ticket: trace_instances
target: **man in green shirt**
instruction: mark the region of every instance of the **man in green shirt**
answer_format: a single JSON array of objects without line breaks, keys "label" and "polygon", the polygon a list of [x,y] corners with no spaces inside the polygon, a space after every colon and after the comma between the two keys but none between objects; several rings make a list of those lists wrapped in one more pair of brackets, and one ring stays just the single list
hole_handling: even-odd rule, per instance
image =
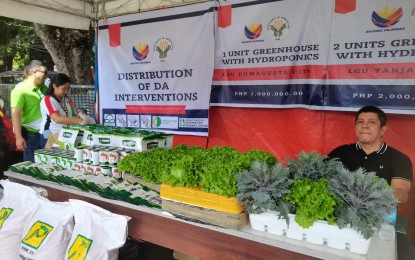
[{"label": "man in green shirt", "polygon": [[16,148],[21,151],[25,151],[23,156],[25,161],[34,161],[34,150],[39,149],[40,147],[40,137],[39,132],[41,119],[40,102],[48,88],[44,84],[47,73],[47,68],[42,62],[35,60],[31,60],[26,66],[27,77],[24,81],[20,83],[12,90],[10,102],[11,102],[12,118],[13,128],[16,138]]}]

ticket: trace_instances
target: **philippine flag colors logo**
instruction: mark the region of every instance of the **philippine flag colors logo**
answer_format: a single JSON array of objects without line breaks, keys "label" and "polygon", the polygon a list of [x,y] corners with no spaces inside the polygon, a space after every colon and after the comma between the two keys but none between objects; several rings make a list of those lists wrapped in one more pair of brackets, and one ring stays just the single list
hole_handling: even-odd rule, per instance
[{"label": "philippine flag colors logo", "polygon": [[132,51],[134,58],[138,61],[142,61],[146,59],[149,52],[149,48],[148,44],[141,44],[141,43],[136,46],[133,46]]},{"label": "philippine flag colors logo", "polygon": [[392,26],[396,24],[401,18],[403,14],[403,12],[402,7],[389,9],[390,8],[386,7],[382,10],[373,11],[372,16],[371,18],[374,25],[381,28],[387,28]]},{"label": "philippine flag colors logo", "polygon": [[251,23],[250,25],[246,26],[245,26],[244,30],[245,36],[249,39],[256,39],[261,35],[262,31],[262,24],[257,24]]}]

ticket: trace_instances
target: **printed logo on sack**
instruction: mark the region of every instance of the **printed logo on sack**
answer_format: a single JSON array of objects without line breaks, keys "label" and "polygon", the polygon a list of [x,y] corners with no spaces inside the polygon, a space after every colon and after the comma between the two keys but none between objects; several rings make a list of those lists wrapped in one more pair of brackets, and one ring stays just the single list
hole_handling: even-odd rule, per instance
[{"label": "printed logo on sack", "polygon": [[392,26],[399,22],[403,14],[403,11],[401,7],[397,8],[393,8],[386,7],[385,6],[383,10],[377,10],[372,12],[372,16],[371,18],[374,25],[380,28],[387,28]]},{"label": "printed logo on sack", "polygon": [[11,214],[13,211],[13,209],[9,208],[2,208],[0,211],[0,231],[1,229],[3,225],[3,224]]},{"label": "printed logo on sack", "polygon": [[288,34],[290,30],[290,26],[288,21],[285,17],[279,16],[270,21],[267,27],[267,32],[269,36],[273,39],[277,40],[281,40],[285,38]]},{"label": "printed logo on sack", "polygon": [[22,241],[22,243],[34,249],[38,249],[46,238],[52,231],[54,227],[50,225],[40,221],[36,221],[32,226]]},{"label": "printed logo on sack", "polygon": [[171,57],[173,49],[173,45],[171,40],[163,37],[156,41],[155,45],[154,46],[153,51],[157,61],[161,62],[165,62]]},{"label": "printed logo on sack", "polygon": [[68,260],[84,260],[88,254],[90,249],[93,242],[93,240],[85,237],[79,234],[78,235],[68,251]]},{"label": "printed logo on sack", "polygon": [[66,138],[71,138],[72,137],[72,133],[70,132],[63,132],[63,137]]},{"label": "printed logo on sack", "polygon": [[87,140],[92,141],[93,139],[93,135],[92,134],[88,134],[87,136]]},{"label": "printed logo on sack", "polygon": [[261,35],[262,31],[262,24],[257,24],[251,23],[250,25],[246,26],[245,25],[244,32],[246,37],[251,40],[256,39]]}]

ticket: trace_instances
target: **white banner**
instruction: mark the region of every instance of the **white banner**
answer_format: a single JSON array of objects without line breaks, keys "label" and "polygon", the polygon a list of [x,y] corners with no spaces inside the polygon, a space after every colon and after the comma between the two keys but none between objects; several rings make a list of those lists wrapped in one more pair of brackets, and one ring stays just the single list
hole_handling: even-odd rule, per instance
[{"label": "white banner", "polygon": [[337,110],[354,110],[367,104],[379,106],[389,112],[415,114],[415,89],[414,85],[415,73],[415,0],[354,0],[348,2],[349,6],[343,6],[347,9],[341,13],[339,8],[333,17],[332,36],[328,66],[327,97],[326,106]]},{"label": "white banner", "polygon": [[213,70],[214,52],[213,21],[213,2],[206,3],[118,17],[100,21],[98,37],[99,99],[101,124],[113,126],[131,127],[141,129],[161,131],[169,133],[198,135],[207,137],[208,129],[208,112]]},{"label": "white banner", "polygon": [[232,13],[230,26],[217,29],[215,66],[211,105],[220,106],[247,107],[305,107],[315,109],[340,110],[356,110],[365,105],[376,105],[388,112],[407,114],[415,114],[415,0],[298,0],[272,1],[230,0],[225,3],[232,5]]},{"label": "white banner", "polygon": [[227,106],[251,106],[255,107],[306,106],[310,104],[310,100],[316,100],[316,105],[321,105],[320,97],[314,98],[314,94],[320,92],[326,76],[326,65],[328,60],[333,2],[329,0],[313,0],[267,1],[231,0],[226,2],[232,5],[232,13],[231,26],[224,28],[218,28],[216,36],[216,50],[212,105]]}]

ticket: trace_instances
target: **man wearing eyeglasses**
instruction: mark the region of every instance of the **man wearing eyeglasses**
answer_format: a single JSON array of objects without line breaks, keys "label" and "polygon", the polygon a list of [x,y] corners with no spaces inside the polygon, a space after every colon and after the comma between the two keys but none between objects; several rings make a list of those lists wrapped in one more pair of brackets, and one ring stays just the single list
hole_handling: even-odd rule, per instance
[{"label": "man wearing eyeglasses", "polygon": [[47,73],[47,68],[41,61],[33,60],[27,64],[25,69],[27,76],[25,80],[17,85],[11,92],[11,104],[13,128],[16,139],[16,146],[17,150],[24,151],[23,155],[24,161],[34,161],[34,150],[39,149],[40,147],[40,137],[39,132],[41,119],[40,102],[48,88],[44,84]]}]

